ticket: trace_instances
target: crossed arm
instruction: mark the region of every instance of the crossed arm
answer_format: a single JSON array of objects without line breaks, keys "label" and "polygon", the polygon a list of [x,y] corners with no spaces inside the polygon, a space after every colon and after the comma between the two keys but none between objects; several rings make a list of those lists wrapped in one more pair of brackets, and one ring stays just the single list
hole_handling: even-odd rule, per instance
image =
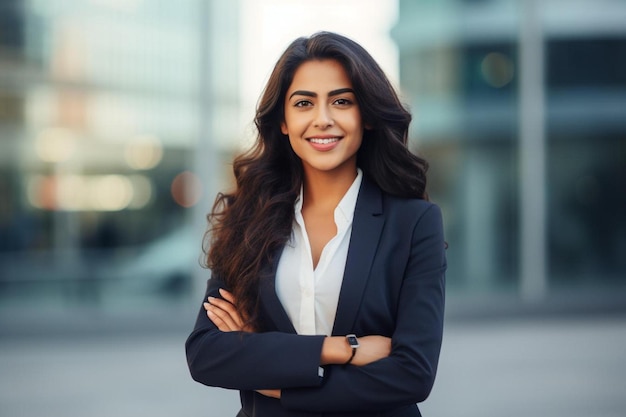
[{"label": "crossed arm", "polygon": [[[254,332],[253,328],[248,327],[236,308],[236,301],[231,293],[223,289],[219,289],[220,295],[224,298],[209,297],[203,305],[207,313],[207,316],[220,331],[226,332],[237,331]],[[391,338],[377,335],[371,335],[359,338],[359,347],[350,365],[363,366],[389,356],[391,349]],[[324,340],[320,357],[320,365],[343,364],[349,360],[353,350],[342,336],[328,336]],[[260,393],[269,397],[280,398],[281,392],[280,388],[271,390],[256,390]]]}]

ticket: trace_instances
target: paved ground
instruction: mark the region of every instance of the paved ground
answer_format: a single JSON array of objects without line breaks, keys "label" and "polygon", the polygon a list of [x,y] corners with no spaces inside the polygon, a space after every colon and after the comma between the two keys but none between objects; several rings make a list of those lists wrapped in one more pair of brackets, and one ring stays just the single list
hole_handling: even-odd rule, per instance
[{"label": "paved ground", "polygon": [[[582,318],[570,319],[515,319],[448,323],[438,379],[432,395],[422,407],[425,417],[515,417],[519,416],[558,417],[626,417],[626,316],[601,319]],[[205,416],[210,417],[235,416],[238,398],[234,392],[200,386],[191,380],[186,369],[183,345],[185,332],[170,331],[166,334],[118,335],[81,337],[5,337],[0,339],[0,417],[132,417],[141,416],[158,417]]]},{"label": "paved ground", "polygon": [[600,319],[578,319],[572,320],[536,319],[532,321],[507,321],[495,323],[450,324],[447,329],[437,381],[430,398],[423,404],[422,411],[425,416],[465,417],[516,416],[557,417],[626,417],[626,318]]}]

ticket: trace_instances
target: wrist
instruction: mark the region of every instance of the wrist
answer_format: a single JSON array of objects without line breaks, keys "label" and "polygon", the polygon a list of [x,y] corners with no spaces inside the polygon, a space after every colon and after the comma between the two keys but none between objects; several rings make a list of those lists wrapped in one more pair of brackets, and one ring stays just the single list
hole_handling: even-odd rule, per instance
[{"label": "wrist", "polygon": [[350,355],[349,359],[345,362],[344,361],[344,365],[349,365],[353,360],[355,356],[357,349],[360,345],[358,339],[355,334],[348,334],[345,338],[347,343],[350,348]]},{"label": "wrist", "polygon": [[352,347],[346,342],[346,338],[342,336],[329,336],[324,339],[320,360],[320,364],[323,365],[338,364],[336,365],[344,364],[349,361],[352,355]]}]

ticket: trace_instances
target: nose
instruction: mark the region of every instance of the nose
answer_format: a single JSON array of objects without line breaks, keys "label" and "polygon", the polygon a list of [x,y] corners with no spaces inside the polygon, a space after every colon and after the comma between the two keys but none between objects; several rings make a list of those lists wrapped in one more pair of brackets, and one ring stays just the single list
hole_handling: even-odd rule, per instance
[{"label": "nose", "polygon": [[334,123],[330,109],[326,106],[318,106],[317,111],[315,116],[314,125],[316,128],[320,128],[322,129],[327,128],[333,125]]}]

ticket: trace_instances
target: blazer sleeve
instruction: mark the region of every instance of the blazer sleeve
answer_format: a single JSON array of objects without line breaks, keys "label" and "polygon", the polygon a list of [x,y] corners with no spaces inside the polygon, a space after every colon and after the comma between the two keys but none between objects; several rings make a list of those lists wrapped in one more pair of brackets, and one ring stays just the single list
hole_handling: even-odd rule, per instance
[{"label": "blazer sleeve", "polygon": [[365,366],[328,366],[322,386],[312,388],[304,387],[283,389],[281,403],[285,408],[313,412],[336,412],[377,411],[420,402],[426,399],[434,383],[442,340],[444,311],[444,296],[446,261],[441,211],[436,205],[431,205],[416,223],[412,233],[410,253],[398,300],[396,326],[392,336],[392,350],[390,356]]},{"label": "blazer sleeve", "polygon": [[[203,307],[201,307],[193,330],[185,343],[188,366],[193,379],[205,385],[240,390],[250,390],[310,386],[319,386],[321,379],[319,375],[319,363],[324,336],[304,336],[280,332],[253,333],[247,332],[222,332],[209,320]],[[208,296],[219,297],[218,288],[226,288],[221,280],[213,276],[208,282],[205,301]]]}]

